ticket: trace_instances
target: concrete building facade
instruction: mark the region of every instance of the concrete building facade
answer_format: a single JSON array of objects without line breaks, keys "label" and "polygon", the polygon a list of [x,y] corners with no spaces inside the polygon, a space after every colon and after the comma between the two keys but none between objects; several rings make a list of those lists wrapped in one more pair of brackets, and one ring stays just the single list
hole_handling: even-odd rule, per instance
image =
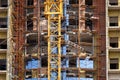
[{"label": "concrete building facade", "polygon": [[107,35],[108,33],[107,39],[108,43],[107,41],[108,60],[108,67],[107,65],[108,69],[108,80],[120,80],[120,53],[119,55],[120,51],[120,0],[108,0],[107,3],[107,9],[108,13],[105,15],[107,15],[107,19],[108,23],[106,23],[107,25],[107,33],[108,31]]},{"label": "concrete building facade", "polygon": [[6,80],[7,68],[7,59],[6,61],[7,57],[6,58],[7,55],[7,29],[8,27],[7,23],[8,15],[7,17],[8,11],[8,4],[7,0],[0,0],[0,80]]}]

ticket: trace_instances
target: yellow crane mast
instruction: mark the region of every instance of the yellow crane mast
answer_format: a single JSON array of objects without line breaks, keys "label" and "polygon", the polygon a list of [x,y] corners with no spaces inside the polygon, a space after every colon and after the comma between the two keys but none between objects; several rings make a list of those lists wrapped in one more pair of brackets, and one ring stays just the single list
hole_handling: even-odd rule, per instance
[{"label": "yellow crane mast", "polygon": [[[48,80],[61,80],[61,36],[62,38],[61,29],[61,22],[63,15],[63,1],[61,0],[46,0],[44,4],[45,4],[45,9],[44,13],[46,16],[48,20]],[[58,52],[57,53],[53,53],[55,47],[56,49],[57,47]]]}]

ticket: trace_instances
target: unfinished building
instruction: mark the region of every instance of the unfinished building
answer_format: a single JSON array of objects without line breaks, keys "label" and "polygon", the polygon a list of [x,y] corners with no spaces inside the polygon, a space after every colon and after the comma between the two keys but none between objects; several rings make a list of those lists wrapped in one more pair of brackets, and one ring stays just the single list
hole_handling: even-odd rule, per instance
[{"label": "unfinished building", "polygon": [[8,41],[8,56],[7,54],[8,60],[8,66],[7,68],[8,72],[7,79],[10,80],[39,80],[37,79],[44,80],[106,80],[106,37],[105,14],[105,0],[51,0],[9,0],[9,4],[13,3],[9,7],[9,29],[9,33],[8,37],[11,37]]}]

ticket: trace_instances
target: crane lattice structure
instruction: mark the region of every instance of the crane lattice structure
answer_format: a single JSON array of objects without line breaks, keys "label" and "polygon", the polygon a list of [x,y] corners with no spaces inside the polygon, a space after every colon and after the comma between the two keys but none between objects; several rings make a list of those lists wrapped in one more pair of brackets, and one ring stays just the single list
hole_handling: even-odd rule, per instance
[{"label": "crane lattice structure", "polygon": [[[63,14],[63,7],[62,9],[63,5],[63,1],[61,0],[46,0],[45,5],[45,15],[47,16],[48,22],[48,80],[61,80],[61,36],[62,38],[61,31],[61,22]],[[58,53],[54,54],[53,52],[53,48],[56,47],[58,48]]]}]

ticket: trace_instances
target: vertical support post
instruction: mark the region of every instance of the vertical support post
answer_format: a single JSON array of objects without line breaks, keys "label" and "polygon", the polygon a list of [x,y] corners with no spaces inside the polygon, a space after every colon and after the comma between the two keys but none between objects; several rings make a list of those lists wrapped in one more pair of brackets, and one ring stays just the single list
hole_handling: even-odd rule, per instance
[{"label": "vertical support post", "polygon": [[14,58],[13,57],[14,63],[11,64],[15,64],[13,69],[14,71],[13,72],[13,76],[14,76],[13,80],[24,80],[25,76],[24,73],[25,75],[24,64],[24,40],[25,42],[24,37],[25,24],[25,20],[24,17],[25,19],[24,8],[25,1],[24,0],[18,1],[20,0],[13,0],[14,5],[13,10],[16,10],[14,11],[13,12],[14,20],[13,25],[14,29],[13,33],[14,31],[14,38],[15,46],[13,54]]},{"label": "vertical support post", "polygon": [[[84,8],[85,4],[85,0],[79,0],[79,13],[78,17],[79,15],[79,20],[78,33],[78,44],[80,47],[80,40],[81,38],[80,33],[82,33],[82,30],[86,29],[85,28],[85,19],[84,21],[85,15],[85,6]],[[80,70],[81,72],[80,65],[80,56],[79,56],[81,52],[80,51],[79,49],[78,52],[78,80],[80,80]]]},{"label": "vertical support post", "polygon": [[38,55],[37,53],[38,59],[38,71],[37,69],[38,73],[37,71],[37,76],[39,79],[38,80],[40,79],[40,75],[38,74],[41,74],[41,58],[40,45],[40,35],[41,37],[40,32],[41,34],[40,30],[40,26],[41,28],[40,23],[40,0],[37,0],[37,5],[38,3],[37,8],[37,12],[38,10],[37,17],[37,22],[38,22],[37,26],[38,32]]}]

